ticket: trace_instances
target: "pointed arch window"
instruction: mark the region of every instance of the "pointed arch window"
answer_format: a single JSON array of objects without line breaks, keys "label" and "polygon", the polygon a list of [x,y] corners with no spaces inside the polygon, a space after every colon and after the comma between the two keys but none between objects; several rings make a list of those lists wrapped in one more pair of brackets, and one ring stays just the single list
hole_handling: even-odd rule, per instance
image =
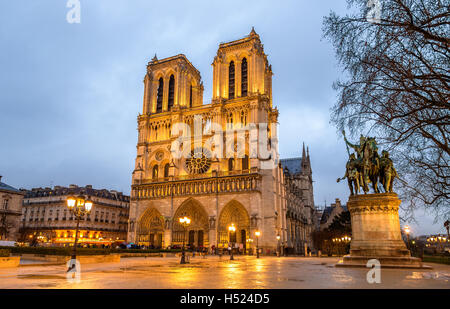
[{"label": "pointed arch window", "polygon": [[155,165],[152,170],[152,178],[153,180],[157,180],[158,178],[158,165]]},{"label": "pointed arch window", "polygon": [[233,171],[234,169],[234,158],[230,158],[228,161],[228,169],[229,171]]},{"label": "pointed arch window", "polygon": [[157,101],[156,112],[158,113],[162,112],[163,99],[163,95],[164,83],[162,76],[159,80],[159,84],[157,92]]},{"label": "pointed arch window", "polygon": [[233,114],[230,112],[227,117],[227,129],[233,129]]},{"label": "pointed arch window", "polygon": [[249,170],[249,159],[248,155],[245,155],[243,159],[242,157],[242,170],[245,171]]},{"label": "pointed arch window", "polygon": [[234,61],[231,61],[229,67],[229,99],[233,99],[235,96],[235,68]]},{"label": "pointed arch window", "polygon": [[174,75],[171,75],[169,81],[169,86],[168,103],[168,110],[170,111],[172,108],[174,104],[174,100],[175,84],[175,80]]},{"label": "pointed arch window", "polygon": [[168,162],[164,167],[164,178],[168,178],[169,176],[169,170],[170,166]]},{"label": "pointed arch window", "polygon": [[193,87],[191,84],[190,88],[190,92],[189,103],[189,107],[192,108],[193,104]]},{"label": "pointed arch window", "polygon": [[243,58],[241,65],[241,96],[244,97],[248,95],[248,68],[247,59],[245,58]]},{"label": "pointed arch window", "polygon": [[241,111],[240,115],[241,127],[245,127],[247,124],[247,113],[245,111]]}]

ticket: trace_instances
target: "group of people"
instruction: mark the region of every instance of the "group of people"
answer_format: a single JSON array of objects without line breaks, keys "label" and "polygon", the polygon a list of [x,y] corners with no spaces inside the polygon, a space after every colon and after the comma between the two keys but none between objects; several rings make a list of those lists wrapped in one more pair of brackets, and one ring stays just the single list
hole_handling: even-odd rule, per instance
[{"label": "group of people", "polygon": [[360,144],[353,144],[348,141],[345,135],[345,131],[343,131],[345,141],[347,145],[354,149],[356,153],[349,154],[349,159],[346,165],[346,171],[344,177],[337,179],[337,183],[343,179],[347,179],[351,195],[359,194],[361,188],[366,195],[369,191],[369,185],[371,182],[374,193],[380,193],[378,185],[379,181],[381,183],[385,192],[393,192],[393,182],[395,178],[398,178],[398,174],[395,168],[392,160],[389,156],[389,152],[383,149],[381,157],[378,153],[378,146],[374,137],[368,137],[360,136]]}]

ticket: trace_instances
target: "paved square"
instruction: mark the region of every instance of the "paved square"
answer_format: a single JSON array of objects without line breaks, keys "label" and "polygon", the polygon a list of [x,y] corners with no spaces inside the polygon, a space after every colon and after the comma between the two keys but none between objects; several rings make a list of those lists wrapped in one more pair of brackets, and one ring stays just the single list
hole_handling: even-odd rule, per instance
[{"label": "paved square", "polygon": [[337,268],[333,265],[338,262],[339,258],[269,257],[263,257],[259,259],[249,256],[237,256],[235,261],[230,261],[228,256],[219,257],[215,256],[205,258],[199,257],[191,258],[191,263],[186,265],[179,265],[179,258],[122,258],[121,263],[91,264],[82,265],[81,282],[70,282],[66,280],[66,267],[62,265],[52,266],[43,266],[29,265],[16,268],[0,269],[0,288],[71,288],[94,289],[110,288],[115,289],[134,289],[138,288],[165,289],[175,288],[180,289],[194,289],[217,288],[232,289],[236,288],[251,289],[259,289],[346,288],[401,288],[450,289],[450,266],[446,265],[432,264],[433,270],[415,270],[381,269],[381,284],[369,284],[366,280],[366,276],[369,269],[361,268]]}]

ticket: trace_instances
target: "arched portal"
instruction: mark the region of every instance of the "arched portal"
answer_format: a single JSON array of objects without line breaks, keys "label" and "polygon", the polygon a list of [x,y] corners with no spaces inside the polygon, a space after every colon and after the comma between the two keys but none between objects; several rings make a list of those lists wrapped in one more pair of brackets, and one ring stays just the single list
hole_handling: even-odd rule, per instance
[{"label": "arched portal", "polygon": [[138,223],[137,238],[137,243],[140,245],[151,246],[149,247],[159,248],[163,246],[164,222],[164,217],[154,208],[152,207],[147,209],[141,217]]},{"label": "arched portal", "polygon": [[[235,200],[233,200],[226,205],[222,210],[219,217],[218,228],[218,232],[219,246],[223,247],[227,247],[229,242],[236,243],[243,246],[244,252],[246,248],[247,236],[250,235],[250,218],[244,206],[240,203]],[[233,224],[237,230],[234,232],[229,232],[228,228]]]},{"label": "arched portal", "polygon": [[[197,201],[191,198],[184,202],[178,208],[173,218],[172,241],[172,245],[182,246],[184,238],[185,245],[189,245],[192,248],[208,247],[209,241],[208,242],[209,228],[209,218],[207,213],[203,206]],[[186,216],[192,220],[189,225],[185,227],[179,223],[179,219]]]}]

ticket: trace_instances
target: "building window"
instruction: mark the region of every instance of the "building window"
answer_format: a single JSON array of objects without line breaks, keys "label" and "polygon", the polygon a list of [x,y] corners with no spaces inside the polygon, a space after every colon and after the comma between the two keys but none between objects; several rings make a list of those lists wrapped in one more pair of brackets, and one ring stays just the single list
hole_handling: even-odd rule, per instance
[{"label": "building window", "polygon": [[232,158],[231,157],[228,161],[228,169],[229,171],[233,171],[234,167],[234,159]]},{"label": "building window", "polygon": [[231,61],[229,67],[229,99],[233,99],[235,96],[235,66],[233,61]]},{"label": "building window", "polygon": [[9,200],[8,199],[4,199],[3,204],[3,209],[6,210],[8,209],[9,204]]},{"label": "building window", "polygon": [[240,119],[241,123],[241,127],[245,127],[247,124],[247,115],[245,111],[241,111]]},{"label": "building window", "polygon": [[248,95],[248,67],[246,58],[243,58],[241,65],[241,91],[242,95],[240,96],[244,97]]},{"label": "building window", "polygon": [[231,113],[229,113],[227,117],[227,129],[233,129],[233,114]]},{"label": "building window", "polygon": [[156,165],[153,167],[152,174],[152,179],[156,180],[157,178],[158,180],[158,165]]},{"label": "building window", "polygon": [[247,170],[249,169],[249,158],[246,154],[243,159],[242,157],[242,170],[246,171]]},{"label": "building window", "polygon": [[174,104],[174,100],[175,84],[175,79],[173,75],[171,75],[170,78],[169,83],[169,87],[168,108],[169,112],[172,108]]},{"label": "building window", "polygon": [[164,167],[164,177],[167,178],[169,177],[169,170],[170,166],[168,162]]},{"label": "building window", "polygon": [[193,87],[191,84],[190,89],[190,94],[189,103],[189,107],[192,108],[193,104]]},{"label": "building window", "polygon": [[164,82],[162,76],[159,80],[159,85],[157,93],[157,101],[156,112],[158,113],[162,112],[163,96]]}]

